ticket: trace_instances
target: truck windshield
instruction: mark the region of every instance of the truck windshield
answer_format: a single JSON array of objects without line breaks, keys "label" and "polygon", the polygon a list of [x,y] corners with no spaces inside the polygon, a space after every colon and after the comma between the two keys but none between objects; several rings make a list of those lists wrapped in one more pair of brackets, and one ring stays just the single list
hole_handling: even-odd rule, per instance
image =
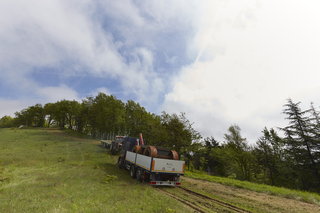
[{"label": "truck windshield", "polygon": [[123,142],[123,138],[116,138],[116,142]]}]

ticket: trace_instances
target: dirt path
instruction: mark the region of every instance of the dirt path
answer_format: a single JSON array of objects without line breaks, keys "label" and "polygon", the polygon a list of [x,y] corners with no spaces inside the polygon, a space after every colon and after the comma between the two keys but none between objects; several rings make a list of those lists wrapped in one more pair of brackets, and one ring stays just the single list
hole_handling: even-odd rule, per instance
[{"label": "dirt path", "polygon": [[[320,212],[320,206],[313,204],[306,203],[298,200],[289,199],[251,191],[244,189],[235,188],[227,186],[222,185],[217,183],[209,182],[182,177],[182,185],[190,189],[212,197],[214,198],[248,210],[254,212],[286,212],[290,213],[295,212],[299,213],[304,212]],[[184,196],[182,194],[177,196]]]}]

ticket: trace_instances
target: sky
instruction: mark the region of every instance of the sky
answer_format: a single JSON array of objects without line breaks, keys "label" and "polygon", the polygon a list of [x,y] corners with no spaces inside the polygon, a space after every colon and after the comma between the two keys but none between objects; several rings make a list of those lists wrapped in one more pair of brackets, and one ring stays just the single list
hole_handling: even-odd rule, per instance
[{"label": "sky", "polygon": [[0,0],[0,117],[7,115],[14,116],[14,112],[21,110],[39,103],[43,104],[64,99],[80,101],[86,97],[96,95],[100,92],[115,96],[122,101],[133,100],[140,103],[148,111],[156,114],[185,112],[187,117],[204,138],[212,136],[222,142],[229,126],[235,124],[240,126],[242,135],[251,143],[255,143],[264,127],[270,128],[285,127],[288,123],[281,111],[288,98],[301,103],[301,109],[307,109],[312,101],[318,110],[320,103],[320,41],[319,14],[320,4],[317,0],[298,1],[298,0],[269,1],[255,0],[179,0],[171,1],[129,0],[107,1],[72,0],[68,1],[58,0]]}]

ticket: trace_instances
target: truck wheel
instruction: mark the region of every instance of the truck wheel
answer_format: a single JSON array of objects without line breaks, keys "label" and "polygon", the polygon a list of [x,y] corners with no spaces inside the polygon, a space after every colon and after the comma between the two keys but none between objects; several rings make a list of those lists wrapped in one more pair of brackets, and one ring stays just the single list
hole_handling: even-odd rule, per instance
[{"label": "truck wheel", "polygon": [[122,158],[119,157],[118,161],[118,165],[121,170],[123,168],[121,163],[122,159]]},{"label": "truck wheel", "polygon": [[135,178],[135,174],[136,176],[135,172],[135,168],[133,164],[130,168],[130,174],[131,178]]},{"label": "truck wheel", "polygon": [[136,172],[136,178],[140,183],[142,181],[143,177],[143,171],[141,169],[137,169]]}]

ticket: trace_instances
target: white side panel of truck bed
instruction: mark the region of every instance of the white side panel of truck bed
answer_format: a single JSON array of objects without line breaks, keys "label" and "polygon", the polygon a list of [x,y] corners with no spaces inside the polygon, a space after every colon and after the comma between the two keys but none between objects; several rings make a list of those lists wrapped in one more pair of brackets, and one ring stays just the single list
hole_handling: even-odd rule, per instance
[{"label": "white side panel of truck bed", "polygon": [[148,156],[143,156],[145,155],[138,154],[128,151],[127,150],[126,156],[126,160],[139,166],[149,171],[150,171],[151,167],[152,158]]},{"label": "white side panel of truck bed", "polygon": [[137,165],[149,171],[150,171],[151,167],[151,163],[152,159],[151,157],[142,155],[141,154],[137,154],[136,161],[136,165]]},{"label": "white side panel of truck bed", "polygon": [[161,173],[184,174],[185,167],[185,163],[184,161],[176,160],[170,160],[166,159],[154,158],[147,156],[142,155],[127,151],[126,156],[126,160],[149,171],[154,172]]},{"label": "white side panel of truck bed", "polygon": [[172,160],[156,158],[153,158],[152,168],[152,172],[157,172],[162,173],[160,172],[167,173],[178,173],[183,174],[184,172],[185,163],[184,161],[176,160]]},{"label": "white side panel of truck bed", "polygon": [[126,154],[126,160],[132,163],[135,163],[136,159],[136,153],[131,152],[127,151]]}]

